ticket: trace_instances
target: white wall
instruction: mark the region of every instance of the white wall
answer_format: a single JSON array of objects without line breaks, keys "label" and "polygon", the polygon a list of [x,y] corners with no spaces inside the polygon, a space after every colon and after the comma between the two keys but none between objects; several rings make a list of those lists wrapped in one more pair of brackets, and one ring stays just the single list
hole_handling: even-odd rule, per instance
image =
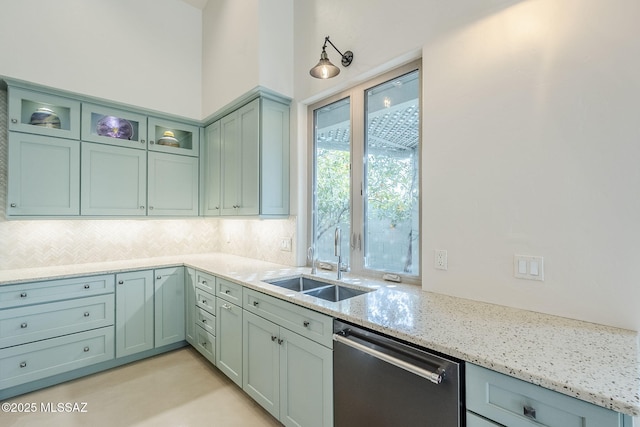
[{"label": "white wall", "polygon": [[[640,127],[638,121],[640,58],[640,4],[635,0],[562,0],[485,1],[359,0],[320,0],[296,3],[295,98],[307,102],[352,84],[421,47],[423,59],[422,246],[422,273],[423,289],[633,329],[640,330],[640,289],[635,268],[640,255],[640,167]],[[308,69],[317,62],[323,36],[329,35],[340,49],[354,51],[354,64],[333,80],[323,81],[308,78]],[[545,282],[536,282],[513,278],[513,254],[542,255],[545,260]],[[447,249],[449,257],[448,272],[433,269],[434,249]],[[331,60],[339,55],[328,50]]]},{"label": "white wall", "polygon": [[217,0],[208,2],[203,12],[203,96],[202,104],[203,118],[213,114],[257,86],[263,86],[286,96],[293,96],[293,0]]},{"label": "white wall", "polygon": [[183,2],[174,0],[60,0],[56,1],[34,0],[3,0],[0,5],[2,20],[0,27],[0,76],[12,77],[57,88],[197,119],[201,119],[201,88],[202,18],[201,11]]}]

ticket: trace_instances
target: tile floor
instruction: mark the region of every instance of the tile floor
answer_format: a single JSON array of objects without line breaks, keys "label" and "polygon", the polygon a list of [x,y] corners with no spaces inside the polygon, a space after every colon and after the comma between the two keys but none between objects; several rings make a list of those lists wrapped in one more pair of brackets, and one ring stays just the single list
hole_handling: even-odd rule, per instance
[{"label": "tile floor", "polygon": [[[134,426],[138,427],[189,426],[245,427],[282,426],[279,422],[264,410],[223,374],[214,367],[196,351],[189,346],[175,351],[14,398],[7,402],[26,403],[35,403],[38,409],[35,413],[12,413],[0,412],[0,426],[5,427],[13,426],[46,427],[64,426],[119,427]],[[40,412],[41,404],[78,403],[86,402],[86,413]]]}]

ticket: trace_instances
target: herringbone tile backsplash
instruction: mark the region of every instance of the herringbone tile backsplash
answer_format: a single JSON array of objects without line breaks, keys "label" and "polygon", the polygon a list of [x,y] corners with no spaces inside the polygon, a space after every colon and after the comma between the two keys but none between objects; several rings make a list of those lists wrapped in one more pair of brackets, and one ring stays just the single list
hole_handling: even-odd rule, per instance
[{"label": "herringbone tile backsplash", "polygon": [[64,219],[56,220],[6,220],[8,138],[7,129],[7,90],[0,90],[0,270],[106,261],[158,256],[213,252],[222,252],[289,265],[295,265],[295,252],[283,252],[279,250],[280,237],[291,237],[295,243],[296,217],[275,220],[241,219],[214,219],[204,218],[160,220],[153,219],[109,220]]}]

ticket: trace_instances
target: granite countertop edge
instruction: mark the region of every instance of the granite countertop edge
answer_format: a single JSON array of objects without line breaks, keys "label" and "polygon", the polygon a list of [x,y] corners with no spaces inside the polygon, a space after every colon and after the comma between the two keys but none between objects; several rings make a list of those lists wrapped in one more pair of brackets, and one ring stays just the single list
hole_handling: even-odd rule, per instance
[{"label": "granite countertop edge", "polygon": [[[143,269],[185,266],[203,271],[284,300],[407,341],[470,363],[476,364],[593,404],[632,416],[640,416],[640,370],[639,337],[638,332],[423,291],[419,286],[398,284],[347,275],[341,283],[360,288],[372,288],[377,291],[336,303],[322,300],[268,284],[263,280],[309,273],[309,268],[289,266],[220,253],[171,256],[8,270],[0,270],[0,286],[89,275],[112,274]],[[331,282],[334,274],[320,272],[318,276]]]}]

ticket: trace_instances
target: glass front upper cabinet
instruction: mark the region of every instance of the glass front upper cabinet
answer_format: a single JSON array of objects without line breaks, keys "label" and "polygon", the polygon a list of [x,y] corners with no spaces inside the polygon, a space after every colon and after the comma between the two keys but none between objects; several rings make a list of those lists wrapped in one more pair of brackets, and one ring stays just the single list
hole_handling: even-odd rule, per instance
[{"label": "glass front upper cabinet", "polygon": [[149,117],[148,124],[148,144],[149,150],[177,154],[192,156],[198,156],[199,152],[199,127],[172,121]]},{"label": "glass front upper cabinet", "polygon": [[46,94],[16,87],[8,86],[9,102],[9,130],[72,139],[79,139],[80,133],[80,102],[59,96]]},{"label": "glass front upper cabinet", "polygon": [[146,116],[126,111],[85,103],[83,103],[82,108],[81,130],[82,140],[87,141],[113,145],[130,148],[142,149],[146,149],[147,139],[147,120]]}]

